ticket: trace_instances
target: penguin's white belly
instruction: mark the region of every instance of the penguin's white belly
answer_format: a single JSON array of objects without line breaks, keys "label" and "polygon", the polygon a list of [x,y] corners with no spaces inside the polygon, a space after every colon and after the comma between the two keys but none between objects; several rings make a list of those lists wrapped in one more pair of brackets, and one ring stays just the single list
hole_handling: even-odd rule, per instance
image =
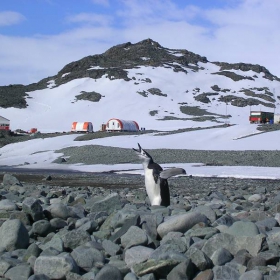
[{"label": "penguin's white belly", "polygon": [[155,183],[153,175],[153,170],[151,169],[146,169],[145,172],[145,185],[148,196],[151,203],[151,205],[160,205],[161,203],[160,186],[160,182],[159,178],[157,183]]}]

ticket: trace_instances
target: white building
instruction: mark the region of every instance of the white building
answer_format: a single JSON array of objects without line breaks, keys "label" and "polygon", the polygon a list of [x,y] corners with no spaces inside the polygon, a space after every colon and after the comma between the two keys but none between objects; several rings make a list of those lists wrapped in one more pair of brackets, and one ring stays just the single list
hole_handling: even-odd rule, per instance
[{"label": "white building", "polygon": [[109,120],[106,125],[106,131],[139,131],[139,126],[137,122],[135,121],[128,120],[124,120],[113,118]]},{"label": "white building", "polygon": [[0,117],[0,130],[10,130],[10,120],[7,119],[1,116]]}]

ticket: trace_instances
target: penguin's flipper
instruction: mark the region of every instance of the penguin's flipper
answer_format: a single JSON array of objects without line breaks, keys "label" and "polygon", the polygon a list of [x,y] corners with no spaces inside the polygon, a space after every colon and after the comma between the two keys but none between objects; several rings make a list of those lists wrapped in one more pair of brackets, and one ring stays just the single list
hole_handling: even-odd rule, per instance
[{"label": "penguin's flipper", "polygon": [[182,168],[169,168],[171,169],[167,169],[160,172],[160,178],[165,179],[167,179],[173,176],[179,175],[186,174],[186,171]]}]

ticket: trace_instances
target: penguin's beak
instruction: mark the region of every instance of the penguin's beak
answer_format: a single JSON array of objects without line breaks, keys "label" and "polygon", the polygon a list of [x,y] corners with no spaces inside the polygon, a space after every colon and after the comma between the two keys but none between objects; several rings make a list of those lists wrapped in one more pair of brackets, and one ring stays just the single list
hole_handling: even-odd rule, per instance
[{"label": "penguin's beak", "polygon": [[139,149],[135,149],[133,148],[134,151],[141,154],[142,150],[142,149],[139,143],[138,144]]},{"label": "penguin's beak", "polygon": [[139,147],[138,149],[134,149],[133,147],[133,149],[137,154],[140,159],[145,160],[152,160],[152,157],[143,149],[142,148],[138,142],[138,147]]}]

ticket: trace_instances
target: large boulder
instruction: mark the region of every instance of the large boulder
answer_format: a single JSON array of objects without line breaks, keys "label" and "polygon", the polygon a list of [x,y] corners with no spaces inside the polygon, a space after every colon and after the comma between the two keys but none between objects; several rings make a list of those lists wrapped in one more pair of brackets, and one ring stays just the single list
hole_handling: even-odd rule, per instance
[{"label": "large boulder", "polygon": [[65,279],[67,273],[70,272],[75,272],[75,273],[79,271],[78,267],[76,263],[69,253],[63,253],[57,256],[41,256],[36,259],[34,267],[34,273],[37,274],[43,274],[47,276],[51,279]]},{"label": "large boulder", "polygon": [[25,249],[28,247],[29,243],[29,235],[27,230],[23,223],[21,221],[17,219],[12,219],[14,220],[8,220],[4,222],[0,228],[0,247],[4,247],[7,251],[12,251],[18,249]]},{"label": "large boulder", "polygon": [[32,217],[33,221],[37,221],[42,219],[44,218],[43,209],[39,200],[33,197],[28,197],[24,199],[22,203],[22,211]]},{"label": "large boulder", "polygon": [[8,187],[13,185],[17,185],[22,186],[22,183],[14,176],[8,173],[6,173],[5,175],[4,173],[3,180],[3,184],[4,186],[8,186]]},{"label": "large boulder", "polygon": [[190,212],[188,213],[179,215],[175,215],[169,218],[158,226],[157,231],[161,238],[170,232],[173,231],[185,233],[187,230],[191,229],[194,225],[199,223],[202,222],[206,224],[208,224],[208,220],[206,216],[198,212]]}]

